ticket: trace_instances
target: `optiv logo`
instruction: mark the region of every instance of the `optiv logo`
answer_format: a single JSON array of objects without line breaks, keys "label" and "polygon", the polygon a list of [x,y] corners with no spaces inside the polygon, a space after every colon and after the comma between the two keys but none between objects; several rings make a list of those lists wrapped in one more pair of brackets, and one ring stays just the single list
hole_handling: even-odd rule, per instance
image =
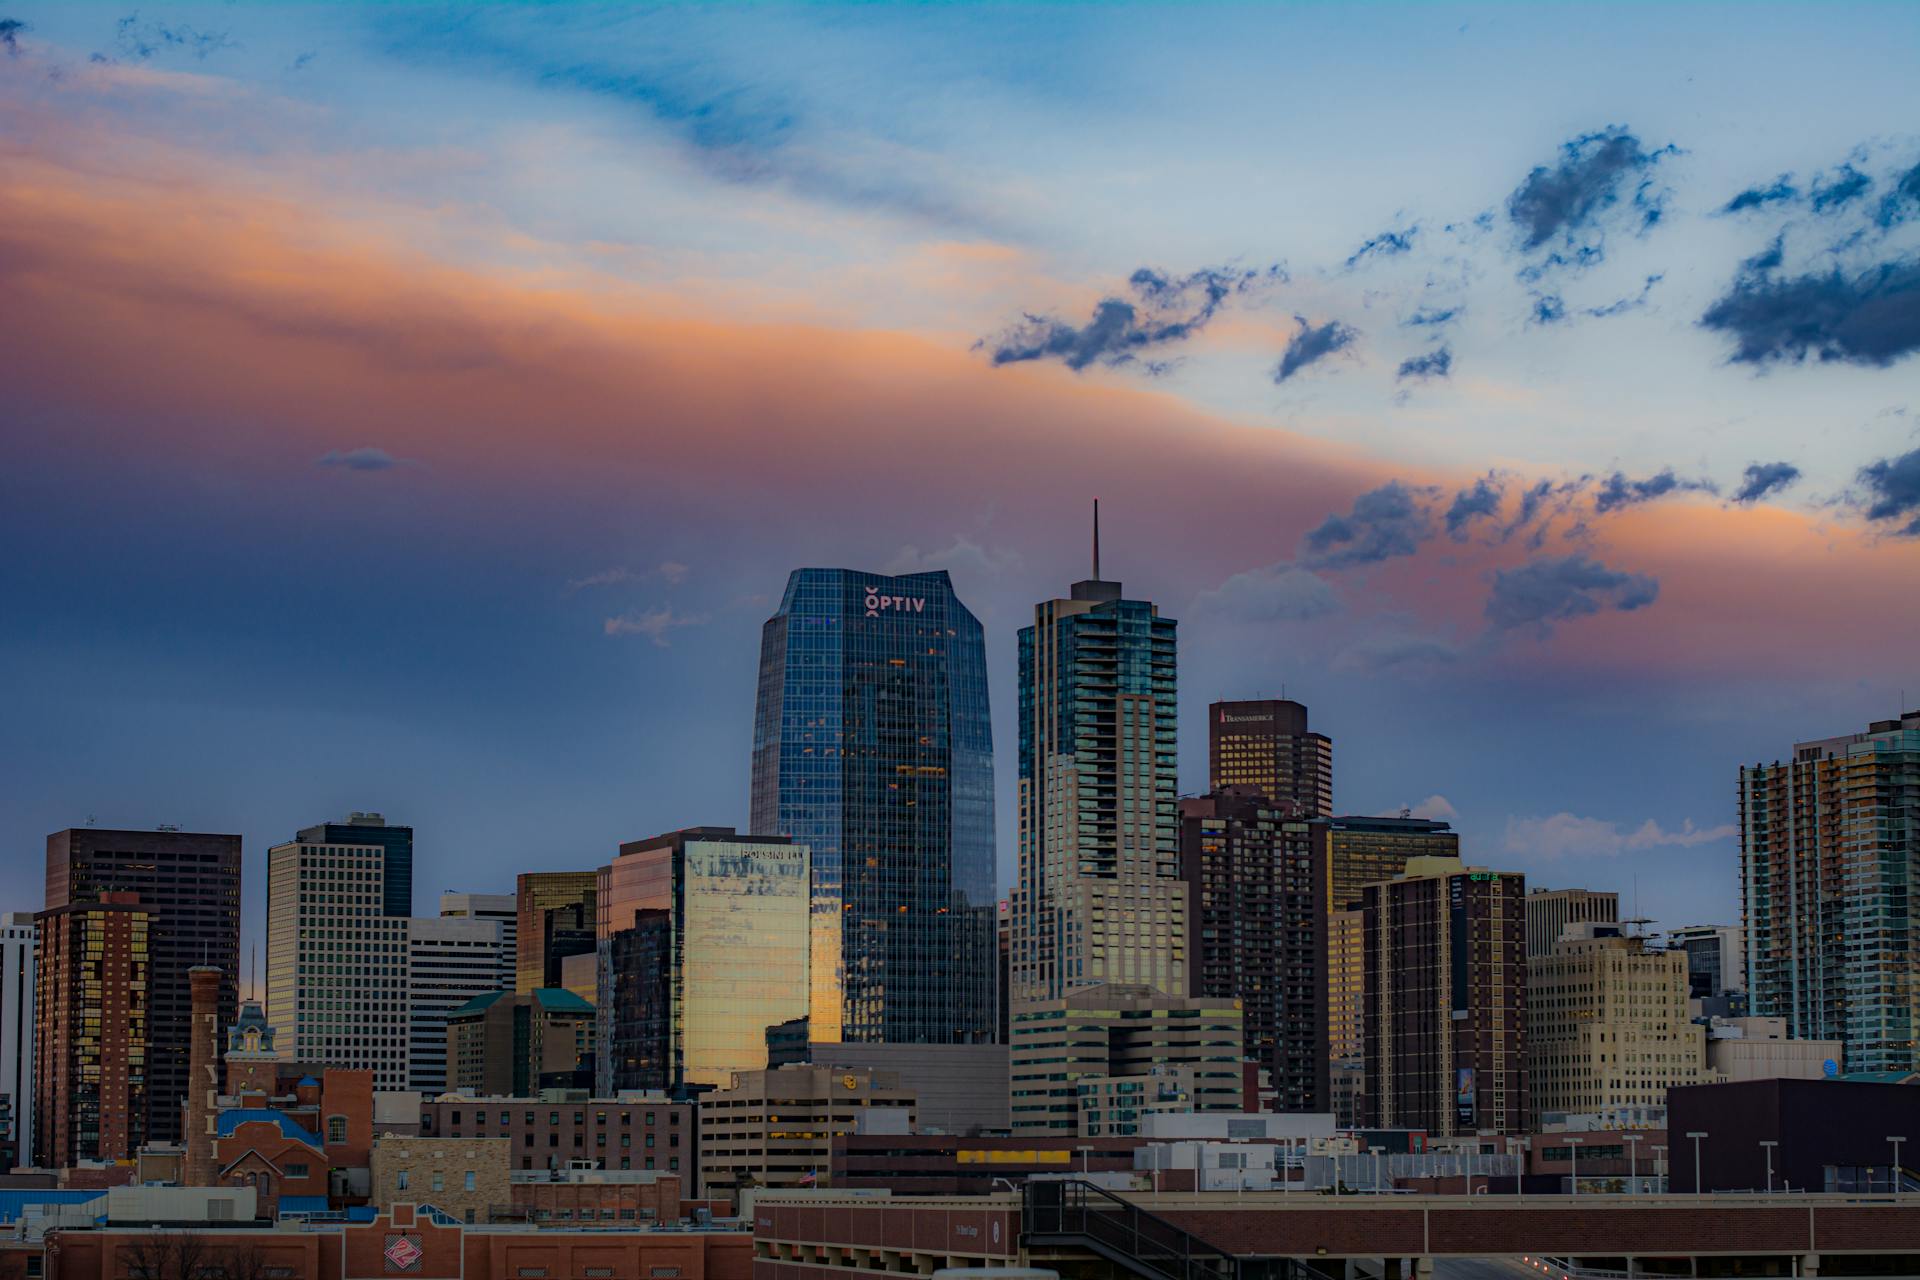
[{"label": "optiv logo", "polygon": [[878,618],[884,611],[922,613],[927,601],[922,597],[913,597],[882,595],[877,587],[869,586],[866,590],[865,602],[866,618]]}]

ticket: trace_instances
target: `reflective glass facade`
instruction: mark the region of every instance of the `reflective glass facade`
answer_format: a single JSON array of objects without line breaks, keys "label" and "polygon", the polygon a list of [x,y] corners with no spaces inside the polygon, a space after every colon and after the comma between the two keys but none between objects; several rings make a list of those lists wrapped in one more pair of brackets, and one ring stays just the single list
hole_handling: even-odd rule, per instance
[{"label": "reflective glass facade", "polygon": [[735,1073],[767,1066],[767,1029],[808,1013],[811,904],[808,850],[783,838],[739,836],[727,828],[696,828],[622,846],[621,856],[601,872],[600,1056],[597,1082],[603,1091],[667,1088],[684,1083],[727,1086]]},{"label": "reflective glass facade", "polygon": [[791,574],[781,606],[764,627],[754,740],[752,828],[787,835],[811,849],[813,906],[811,1037],[816,1040],[910,1043],[990,1042],[995,1028],[992,741],[982,628],[956,596],[945,571],[892,577],[838,569],[802,569]]}]

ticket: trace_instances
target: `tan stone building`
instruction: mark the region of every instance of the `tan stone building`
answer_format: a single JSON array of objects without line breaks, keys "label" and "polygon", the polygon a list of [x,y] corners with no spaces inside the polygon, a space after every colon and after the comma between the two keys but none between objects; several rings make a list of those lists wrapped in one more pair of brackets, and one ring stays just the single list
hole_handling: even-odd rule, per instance
[{"label": "tan stone building", "polygon": [[1649,949],[1641,938],[1621,936],[1617,925],[1573,925],[1549,953],[1528,960],[1528,1077],[1534,1113],[1598,1113],[1619,1107],[1664,1104],[1667,1088],[1707,1081],[1703,1029],[1689,1019],[1687,959],[1683,951]]},{"label": "tan stone building", "polygon": [[1169,997],[1141,984],[1105,984],[1076,990],[1061,999],[1014,1004],[1010,1024],[1010,1105],[1014,1135],[1071,1136],[1090,1132],[1080,1114],[1079,1083],[1084,1080],[1150,1077],[1156,1069],[1189,1067],[1186,1111],[1237,1111],[1245,1110],[1244,1042],[1240,1001],[1225,998]]},{"label": "tan stone building", "polygon": [[1356,1128],[1361,1122],[1364,1087],[1364,997],[1365,951],[1364,916],[1360,910],[1334,911],[1328,918],[1327,950],[1330,1081],[1330,1104],[1339,1125]]},{"label": "tan stone building", "polygon": [[371,1157],[371,1200],[383,1213],[396,1204],[429,1205],[465,1223],[486,1223],[494,1210],[504,1210],[512,1204],[509,1169],[510,1143],[506,1138],[429,1138],[386,1136],[377,1139]]},{"label": "tan stone building", "polygon": [[741,1186],[786,1187],[825,1185],[830,1181],[833,1138],[863,1132],[910,1133],[915,1119],[915,1099],[894,1071],[791,1065],[778,1068],[736,1073],[731,1087],[706,1094],[700,1101],[700,1151],[702,1182],[708,1194],[720,1194]]}]

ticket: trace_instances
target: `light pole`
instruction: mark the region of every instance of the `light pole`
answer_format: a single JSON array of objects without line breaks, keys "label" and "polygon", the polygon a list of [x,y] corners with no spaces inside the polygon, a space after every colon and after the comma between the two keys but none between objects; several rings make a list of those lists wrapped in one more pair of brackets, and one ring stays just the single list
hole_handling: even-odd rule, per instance
[{"label": "light pole", "polygon": [[1900,1146],[1906,1139],[1902,1136],[1890,1136],[1886,1139],[1893,1145],[1893,1165],[1891,1173],[1892,1193],[1895,1199],[1899,1199],[1901,1170],[1900,1161]]},{"label": "light pole", "polygon": [[1645,1136],[1641,1134],[1625,1134],[1622,1139],[1628,1146],[1630,1160],[1629,1193],[1637,1193],[1637,1153],[1638,1145]]},{"label": "light pole", "polygon": [[1076,1149],[1082,1154],[1083,1166],[1082,1171],[1084,1180],[1090,1176],[1090,1155],[1092,1150],[1091,1146],[1082,1145]]},{"label": "light pole", "polygon": [[1654,1163],[1654,1175],[1656,1182],[1660,1184],[1663,1193],[1667,1191],[1666,1182],[1666,1171],[1663,1158],[1667,1150],[1665,1146],[1655,1144],[1652,1148]]},{"label": "light pole", "polygon": [[1577,1167],[1577,1152],[1578,1146],[1584,1144],[1584,1139],[1570,1136],[1567,1140],[1570,1152],[1570,1179],[1571,1193],[1575,1198],[1578,1194]]},{"label": "light pole", "polygon": [[1771,1194],[1773,1190],[1773,1150],[1778,1144],[1777,1140],[1760,1140],[1759,1145],[1765,1149],[1766,1160],[1767,1194]]},{"label": "light pole", "polygon": [[1381,1191],[1380,1157],[1385,1148],[1378,1146],[1374,1146],[1370,1148],[1373,1158],[1373,1175],[1374,1181],[1372,1189],[1376,1195]]},{"label": "light pole", "polygon": [[1520,1157],[1516,1181],[1516,1192],[1519,1199],[1524,1202],[1524,1180],[1528,1173],[1528,1159],[1532,1140],[1530,1136],[1523,1136],[1513,1141],[1511,1145],[1518,1146],[1520,1153]]},{"label": "light pole", "polygon": [[1704,1131],[1688,1131],[1685,1136],[1694,1142],[1694,1147],[1696,1182],[1696,1198],[1700,1197],[1702,1193],[1701,1141],[1711,1135]]}]

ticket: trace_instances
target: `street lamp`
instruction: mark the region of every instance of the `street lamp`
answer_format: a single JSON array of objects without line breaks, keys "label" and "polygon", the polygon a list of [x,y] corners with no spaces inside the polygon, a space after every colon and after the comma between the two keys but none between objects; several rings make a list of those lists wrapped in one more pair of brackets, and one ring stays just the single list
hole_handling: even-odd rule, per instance
[{"label": "street lamp", "polygon": [[1629,1193],[1637,1193],[1637,1151],[1638,1145],[1645,1136],[1641,1134],[1625,1134],[1622,1139],[1628,1146],[1630,1160]]},{"label": "street lamp", "polygon": [[1773,1190],[1773,1149],[1778,1146],[1778,1140],[1760,1140],[1759,1145],[1765,1149],[1766,1159],[1767,1185],[1767,1191],[1770,1195]]},{"label": "street lamp", "polygon": [[1899,1150],[1902,1143],[1906,1140],[1904,1136],[1890,1136],[1886,1139],[1893,1145],[1893,1165],[1891,1173],[1892,1189],[1893,1196],[1897,1200],[1900,1194],[1900,1181],[1901,1171]]},{"label": "street lamp", "polygon": [[1667,1151],[1665,1146],[1656,1144],[1651,1147],[1654,1161],[1654,1178],[1660,1186],[1663,1193],[1670,1189],[1666,1187],[1666,1170],[1663,1158]]},{"label": "street lamp", "polygon": [[1373,1156],[1373,1181],[1372,1191],[1377,1195],[1381,1190],[1380,1156],[1385,1148],[1379,1146],[1371,1146],[1370,1151]]},{"label": "street lamp", "polygon": [[1528,1173],[1531,1136],[1523,1136],[1513,1140],[1509,1145],[1519,1147],[1520,1156],[1516,1181],[1516,1194],[1523,1203],[1525,1179]]},{"label": "street lamp", "polygon": [[1570,1137],[1566,1139],[1570,1150],[1570,1176],[1571,1194],[1577,1198],[1578,1192],[1577,1169],[1577,1152],[1578,1146],[1584,1144],[1584,1139],[1576,1137]]},{"label": "street lamp", "polygon": [[1711,1135],[1704,1131],[1688,1131],[1685,1136],[1694,1142],[1694,1147],[1696,1182],[1696,1198],[1702,1195],[1701,1141]]},{"label": "street lamp", "polygon": [[1083,1179],[1090,1176],[1090,1155],[1093,1148],[1090,1146],[1083,1145],[1076,1148],[1081,1153],[1083,1162]]}]

